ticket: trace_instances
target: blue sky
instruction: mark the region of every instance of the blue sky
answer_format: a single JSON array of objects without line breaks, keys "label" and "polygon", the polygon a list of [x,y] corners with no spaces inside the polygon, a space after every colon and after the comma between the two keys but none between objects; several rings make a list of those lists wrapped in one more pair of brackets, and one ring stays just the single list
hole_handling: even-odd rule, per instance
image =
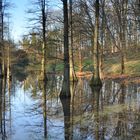
[{"label": "blue sky", "polygon": [[21,38],[22,34],[24,34],[25,28],[26,24],[25,26],[26,21],[25,10],[27,7],[29,0],[11,0],[12,3],[14,3],[14,9],[13,7],[11,14],[12,12],[12,18],[11,16],[12,24],[12,35],[15,36],[11,38],[14,38],[16,41]]},{"label": "blue sky", "polygon": [[[28,8],[30,7],[30,0],[11,0],[11,1],[14,5],[14,7],[11,12],[12,16],[11,18],[12,24],[11,23],[12,29],[12,35],[15,41],[18,41],[22,36],[23,35],[26,33],[26,28],[28,23],[27,22],[27,16],[28,16],[25,12],[27,9]],[[61,0],[50,0],[50,4],[56,6],[58,6],[61,2]]]}]

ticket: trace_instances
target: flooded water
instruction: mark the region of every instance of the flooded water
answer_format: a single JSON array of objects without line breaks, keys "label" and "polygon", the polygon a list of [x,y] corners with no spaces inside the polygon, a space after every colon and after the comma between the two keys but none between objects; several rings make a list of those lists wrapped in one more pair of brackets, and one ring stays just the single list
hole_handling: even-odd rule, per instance
[{"label": "flooded water", "polygon": [[64,100],[60,100],[59,96],[60,90],[61,92],[62,77],[53,75],[46,84],[45,84],[40,81],[33,79],[29,77],[25,80],[21,82],[14,80],[7,85],[6,82],[0,81],[0,140],[66,140],[140,140],[140,85],[136,84],[132,84],[126,85],[117,83],[113,81],[104,81],[102,89],[94,89],[89,86],[89,81],[85,79],[79,79],[78,83],[70,87],[72,96],[71,99]]}]

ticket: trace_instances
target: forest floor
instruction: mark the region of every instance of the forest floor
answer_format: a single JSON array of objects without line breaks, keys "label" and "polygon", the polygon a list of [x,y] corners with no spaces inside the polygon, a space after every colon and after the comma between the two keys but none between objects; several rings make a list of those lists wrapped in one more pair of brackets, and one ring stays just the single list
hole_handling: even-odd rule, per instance
[{"label": "forest floor", "polygon": [[[121,57],[119,53],[107,54],[105,56],[103,66],[103,75],[102,79],[110,79],[119,81],[132,82],[139,82],[140,84],[140,51],[135,52],[132,50],[131,52],[130,49],[127,53],[127,57],[125,63],[125,74],[121,75]],[[91,78],[92,74],[93,67],[92,66],[92,60],[91,58],[87,58],[83,60],[82,61],[82,66],[83,64],[82,72],[77,71],[79,70],[78,65],[79,65],[79,61],[77,61],[75,66],[76,72],[77,77],[82,77]],[[63,62],[58,62],[55,67],[55,73],[58,73],[62,74],[63,70]],[[52,73],[52,69],[50,69],[50,73]],[[51,66],[49,67],[51,68]]]},{"label": "forest floor", "polygon": [[113,54],[105,58],[104,69],[104,79],[112,79],[114,80],[123,82],[128,83],[132,82],[139,83],[140,83],[140,52],[135,52],[129,51],[127,54],[127,55],[125,63],[125,74],[121,75],[121,65],[120,61],[121,62],[119,54]]},{"label": "forest floor", "polygon": [[[140,52],[136,52],[134,53],[127,53],[127,57],[125,63],[125,73],[126,75],[135,76],[140,76]],[[115,53],[117,54],[113,54],[105,58],[104,69],[105,75],[110,75],[108,76],[113,75],[111,76],[116,75],[120,75],[121,71],[121,62],[119,54]]]},{"label": "forest floor", "polygon": [[[104,62],[103,69],[104,73],[102,79],[115,80],[119,82],[123,82],[128,83],[132,82],[136,83],[140,83],[140,52],[128,52],[125,64],[125,74],[121,75],[121,62],[120,58],[121,58],[119,54],[117,53],[112,54],[108,55],[104,58]],[[82,72],[76,72],[77,76],[80,77],[85,77],[90,78],[92,76],[92,72],[90,71],[91,67],[90,68]],[[85,65],[90,64],[88,65],[92,65],[91,62],[92,61],[87,59],[84,64]]]}]

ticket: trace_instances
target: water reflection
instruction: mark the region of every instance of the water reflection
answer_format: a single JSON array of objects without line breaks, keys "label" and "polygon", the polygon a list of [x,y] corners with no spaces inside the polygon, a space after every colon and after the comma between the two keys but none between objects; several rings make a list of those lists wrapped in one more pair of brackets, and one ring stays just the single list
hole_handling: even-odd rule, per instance
[{"label": "water reflection", "polygon": [[68,99],[61,99],[62,107],[63,107],[64,119],[64,130],[65,140],[71,140],[72,139],[71,126],[71,119],[70,104],[70,100],[71,102],[70,98],[66,98]]},{"label": "water reflection", "polygon": [[42,91],[43,95],[42,94],[43,102],[43,112],[44,126],[44,137],[47,138],[47,111],[46,104],[47,106],[46,101],[47,100],[46,97],[47,92],[46,91],[46,87],[47,83],[45,82],[43,82],[43,87]]},{"label": "water reflection", "polygon": [[93,105],[93,109],[94,111],[95,109],[94,114],[95,119],[94,120],[96,124],[95,127],[95,136],[96,140],[100,140],[100,131],[99,122],[100,124],[99,115],[99,106],[100,92],[101,88],[100,87],[96,87],[95,89],[95,87],[91,87],[93,96],[93,102],[94,100]]},{"label": "water reflection", "polygon": [[5,79],[4,79],[0,81],[0,85],[1,99],[1,107],[0,107],[2,112],[1,113],[0,117],[1,115],[0,119],[1,117],[1,130],[2,140],[5,140],[6,136],[6,121],[5,123],[6,119],[5,117],[6,103],[6,99],[5,95],[6,97],[5,92]]},{"label": "water reflection", "polygon": [[15,81],[14,78],[9,82],[5,80],[0,79],[0,139],[17,140],[43,140],[47,139],[56,140],[98,140],[121,139],[119,140],[128,139],[139,139],[140,135],[140,84],[135,84],[125,85],[124,83],[120,84],[113,81],[104,81],[102,89],[98,89],[92,88],[88,85],[89,81],[84,78],[79,79],[78,83],[70,86],[71,94],[71,98],[66,100],[58,98],[61,91],[62,80],[62,76],[50,75],[48,79],[47,83],[43,83],[37,76],[32,79],[33,76],[29,76],[22,82]]}]

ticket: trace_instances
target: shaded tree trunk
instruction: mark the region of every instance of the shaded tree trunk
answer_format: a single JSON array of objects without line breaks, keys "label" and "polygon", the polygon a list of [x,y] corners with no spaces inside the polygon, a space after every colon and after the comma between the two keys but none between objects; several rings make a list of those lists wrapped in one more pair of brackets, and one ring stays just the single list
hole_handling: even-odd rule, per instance
[{"label": "shaded tree trunk", "polygon": [[42,47],[42,68],[41,73],[42,71],[41,76],[44,82],[45,81],[47,80],[46,75],[46,56],[47,52],[46,39],[46,0],[41,0],[41,5],[42,19],[42,32],[43,36]]},{"label": "shaded tree trunk", "polygon": [[102,86],[102,83],[100,77],[100,62],[99,58],[100,60],[99,45],[98,39],[99,33],[99,0],[96,0],[96,4],[95,9],[96,7],[95,14],[95,23],[94,38],[93,53],[93,68],[94,66],[93,76],[91,80],[91,85],[96,86]]},{"label": "shaded tree trunk", "polygon": [[69,57],[69,49],[68,34],[68,9],[67,0],[63,0],[63,12],[64,16],[63,14],[64,18],[64,76],[62,88],[60,95],[62,97],[66,98],[71,96],[70,93],[70,72]]},{"label": "shaded tree trunk", "polygon": [[0,65],[1,71],[1,75],[4,76],[5,70],[4,54],[4,40],[3,42],[4,36],[4,15],[3,4],[3,0],[0,0],[0,39],[1,53],[0,55],[1,59],[1,67]]}]

